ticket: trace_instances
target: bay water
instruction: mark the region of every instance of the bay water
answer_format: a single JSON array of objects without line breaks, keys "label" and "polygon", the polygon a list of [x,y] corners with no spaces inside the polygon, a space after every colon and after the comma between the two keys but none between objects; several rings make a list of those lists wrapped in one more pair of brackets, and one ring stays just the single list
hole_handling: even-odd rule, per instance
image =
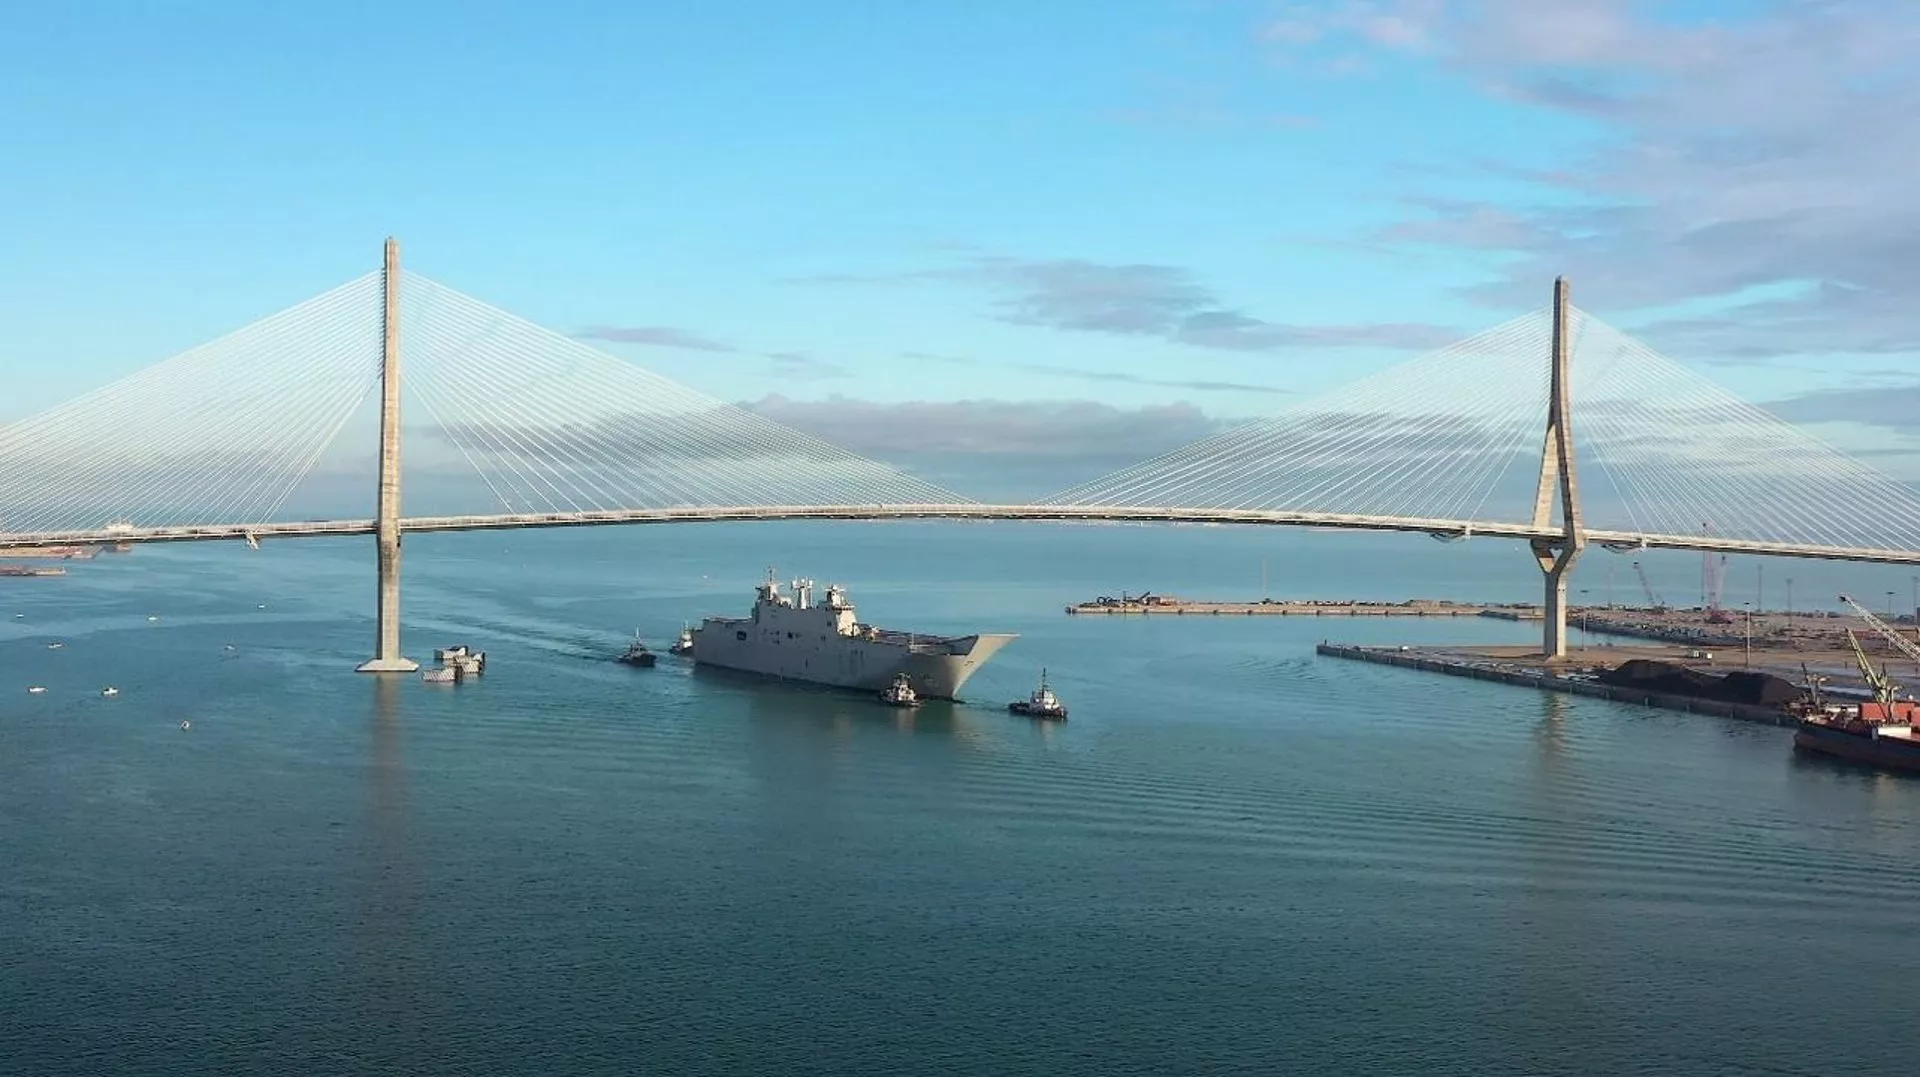
[{"label": "bay water", "polygon": [[[486,677],[454,687],[352,673],[372,643],[372,547],[368,539],[138,548],[44,579],[0,579],[0,1072],[27,1074],[1219,1074],[1906,1074],[1920,1054],[1911,993],[1920,963],[1920,781],[1793,756],[1789,731],[1315,657],[1315,642],[1531,642],[1538,626],[1472,618],[1066,617],[1066,604],[1125,589],[1224,599],[1279,597],[1535,600],[1538,576],[1517,544],[1259,529],[923,523],[690,525],[414,536],[406,541],[404,620],[410,655],[461,642],[490,654]],[[863,696],[693,669],[667,656],[651,671],[611,662],[636,630],[658,651],[703,614],[743,615],[768,567],[847,586],[863,620],[902,630],[1021,634],[954,702],[899,713]],[[1795,572],[1803,607],[1843,590],[1905,595],[1904,572],[1784,563],[1728,575],[1774,592]],[[1639,591],[1627,562],[1595,551],[1577,586],[1625,602]],[[1044,669],[1073,714],[1064,724],[1008,715]],[[1648,559],[1657,588],[1695,587],[1698,559]]]}]

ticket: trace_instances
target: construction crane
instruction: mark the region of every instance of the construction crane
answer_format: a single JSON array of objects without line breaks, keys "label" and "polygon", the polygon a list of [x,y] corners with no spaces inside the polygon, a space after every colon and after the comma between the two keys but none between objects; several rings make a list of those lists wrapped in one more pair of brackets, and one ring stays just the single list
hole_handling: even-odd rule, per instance
[{"label": "construction crane", "polygon": [[[1726,562],[1725,554],[1716,555],[1709,551],[1703,551],[1702,580],[1702,604],[1706,612],[1706,621],[1710,624],[1729,624],[1733,619],[1721,608]],[[1710,521],[1703,520],[1701,525],[1702,535],[1714,535]]]},{"label": "construction crane", "polygon": [[1653,613],[1665,613],[1668,608],[1660,599],[1651,584],[1640,562],[1634,560],[1633,567],[1649,603]]},{"label": "construction crane", "polygon": [[1709,624],[1730,624],[1733,619],[1722,607],[1726,565],[1726,555],[1722,554],[1716,558],[1712,558],[1709,567],[1709,587],[1706,619]]},{"label": "construction crane", "polygon": [[1920,663],[1920,646],[1899,634],[1897,630],[1876,615],[1869,609],[1846,594],[1841,594],[1838,598],[1853,609],[1872,627],[1901,653],[1916,663]]}]

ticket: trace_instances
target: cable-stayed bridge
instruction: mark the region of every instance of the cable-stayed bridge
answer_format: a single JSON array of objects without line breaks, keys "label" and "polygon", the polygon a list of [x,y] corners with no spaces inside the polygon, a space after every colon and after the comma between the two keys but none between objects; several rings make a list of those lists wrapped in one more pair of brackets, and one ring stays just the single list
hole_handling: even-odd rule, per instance
[{"label": "cable-stayed bridge", "polygon": [[1589,544],[1920,564],[1920,495],[1573,307],[1557,281],[1552,305],[1320,397],[1029,504],[983,503],[645,370],[402,269],[392,240],[383,268],[259,322],[0,430],[0,552],[56,545],[377,535],[378,650],[366,670],[413,669],[399,649],[400,543],[405,532],[732,520],[921,518],[1229,523],[1422,532],[1446,539],[1480,536],[1527,541],[1545,577],[1545,652],[1564,654],[1566,573]]}]

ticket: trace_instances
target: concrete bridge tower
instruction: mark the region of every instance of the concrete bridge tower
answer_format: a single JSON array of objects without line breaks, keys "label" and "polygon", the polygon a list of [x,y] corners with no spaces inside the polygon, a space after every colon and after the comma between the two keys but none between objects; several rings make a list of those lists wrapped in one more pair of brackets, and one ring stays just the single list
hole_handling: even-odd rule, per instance
[{"label": "concrete bridge tower", "polygon": [[375,657],[357,667],[360,672],[410,672],[418,669],[418,663],[402,656],[400,641],[401,499],[401,468],[400,273],[399,243],[390,236],[385,243],[383,283],[383,328],[378,496],[376,515],[377,569],[377,610]]},{"label": "concrete bridge tower", "polygon": [[1570,425],[1570,378],[1571,336],[1569,285],[1564,275],[1555,280],[1552,314],[1551,371],[1548,416],[1532,523],[1537,529],[1551,526],[1556,493],[1560,503],[1562,534],[1556,537],[1531,539],[1531,549],[1544,575],[1545,593],[1543,606],[1543,655],[1551,660],[1567,656],[1567,577],[1587,543],[1580,513],[1574,443]]}]

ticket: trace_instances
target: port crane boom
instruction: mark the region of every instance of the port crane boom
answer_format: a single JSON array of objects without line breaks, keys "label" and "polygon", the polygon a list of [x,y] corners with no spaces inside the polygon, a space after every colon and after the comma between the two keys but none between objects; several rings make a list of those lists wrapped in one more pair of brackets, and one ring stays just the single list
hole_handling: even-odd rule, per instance
[{"label": "port crane boom", "polygon": [[1634,560],[1633,567],[1651,608],[1651,612],[1658,613],[1665,612],[1667,608],[1666,604],[1662,602],[1652,586],[1640,562]]},{"label": "port crane boom", "polygon": [[1875,669],[1852,629],[1847,628],[1845,634],[1857,665],[1876,702],[1882,706],[1884,715],[1889,718],[1893,715],[1895,698],[1900,687],[1893,682],[1884,667]]},{"label": "port crane boom", "polygon": [[1894,627],[1888,624],[1869,609],[1846,594],[1842,594],[1838,597],[1848,605],[1893,646],[1908,658],[1920,663],[1920,646],[1902,636]]}]

